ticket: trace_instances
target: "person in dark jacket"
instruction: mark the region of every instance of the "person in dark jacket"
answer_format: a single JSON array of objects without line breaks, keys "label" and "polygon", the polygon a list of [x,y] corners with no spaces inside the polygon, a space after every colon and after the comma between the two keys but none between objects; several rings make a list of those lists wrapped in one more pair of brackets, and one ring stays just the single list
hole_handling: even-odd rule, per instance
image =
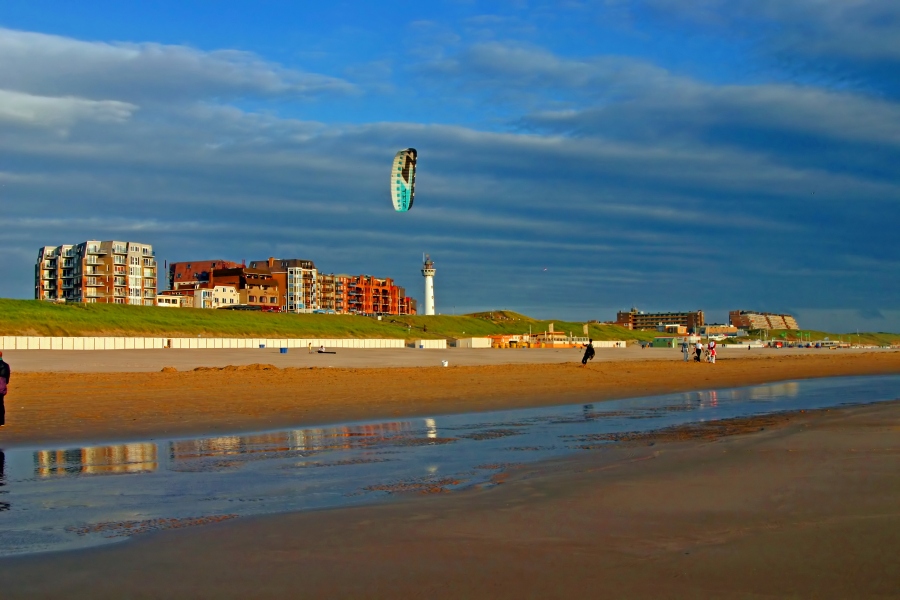
[{"label": "person in dark jacket", "polygon": [[585,347],[585,352],[582,359],[582,365],[586,367],[588,360],[592,360],[595,355],[595,351],[592,344],[592,339],[589,339],[589,343]]},{"label": "person in dark jacket", "polygon": [[4,399],[7,392],[11,371],[9,365],[3,361],[2,355],[2,351],[0,351],[0,427],[5,426],[5,412]]}]

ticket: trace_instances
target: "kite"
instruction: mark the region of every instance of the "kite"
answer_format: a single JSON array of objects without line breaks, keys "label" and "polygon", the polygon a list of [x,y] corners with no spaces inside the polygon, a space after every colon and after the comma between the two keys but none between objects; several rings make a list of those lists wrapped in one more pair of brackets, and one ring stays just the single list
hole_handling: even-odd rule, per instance
[{"label": "kite", "polygon": [[397,152],[394,158],[391,176],[391,194],[394,208],[398,212],[405,212],[411,209],[414,201],[417,152],[413,147]]}]

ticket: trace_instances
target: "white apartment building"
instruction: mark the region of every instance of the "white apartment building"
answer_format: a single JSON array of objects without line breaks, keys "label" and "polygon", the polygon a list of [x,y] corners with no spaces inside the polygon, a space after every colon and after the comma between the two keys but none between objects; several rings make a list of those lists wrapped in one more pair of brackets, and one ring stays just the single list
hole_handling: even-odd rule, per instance
[{"label": "white apartment building", "polygon": [[68,302],[107,303],[156,306],[157,286],[157,266],[152,245],[135,242],[90,240],[74,245],[46,246],[40,249],[35,267],[35,299]]}]

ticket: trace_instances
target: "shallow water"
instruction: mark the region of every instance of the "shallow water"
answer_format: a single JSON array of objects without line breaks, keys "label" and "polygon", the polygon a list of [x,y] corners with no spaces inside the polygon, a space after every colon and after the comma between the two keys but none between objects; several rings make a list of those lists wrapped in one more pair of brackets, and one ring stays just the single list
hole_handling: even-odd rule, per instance
[{"label": "shallow water", "polygon": [[598,434],[648,431],[679,424],[800,409],[822,408],[900,399],[900,376],[819,379],[564,406],[306,428],[225,436],[62,448],[25,448],[0,452],[0,555],[82,548],[124,539],[144,532],[200,525],[250,515],[346,506],[375,502],[402,491],[436,492],[490,484],[492,476],[513,465],[579,452],[584,440]]}]

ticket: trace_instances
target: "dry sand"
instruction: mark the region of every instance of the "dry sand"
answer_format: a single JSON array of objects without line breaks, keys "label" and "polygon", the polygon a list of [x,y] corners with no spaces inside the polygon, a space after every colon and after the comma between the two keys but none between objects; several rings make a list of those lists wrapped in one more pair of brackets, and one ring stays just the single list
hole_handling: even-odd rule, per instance
[{"label": "dry sand", "polygon": [[0,560],[2,598],[271,598],[292,596],[314,598],[897,598],[900,591],[900,401],[873,406],[756,418],[715,427],[695,426],[638,438],[600,450],[587,450],[571,458],[514,469],[498,477],[494,487],[422,497],[368,507],[242,519],[211,526],[152,534],[138,541],[86,551]]},{"label": "dry sand", "polygon": [[[365,368],[273,367],[257,364],[222,367],[203,367],[185,372],[22,372],[20,355],[8,356],[14,372],[7,401],[7,427],[0,429],[0,448],[33,444],[125,440],[296,427],[369,419],[421,416],[545,405],[593,402],[608,399],[702,389],[740,386],[771,381],[845,375],[900,373],[900,352],[845,353],[824,351],[802,354],[756,354],[750,351],[731,358],[725,352],[716,365],[673,361],[673,351],[639,351],[620,355],[628,360],[600,360],[583,369],[573,354],[567,354],[567,363],[502,364],[477,366]],[[553,361],[553,354],[528,351],[481,351],[480,356],[518,355]],[[57,365],[67,360],[65,354],[56,354]],[[85,362],[95,352],[79,352]],[[121,356],[139,351],[121,351]]]},{"label": "dry sand", "polygon": [[[428,496],[408,494],[396,502],[361,508],[260,517],[143,536],[125,544],[89,550],[0,560],[0,595],[4,598],[264,598],[273,597],[594,598],[897,598],[900,585],[897,556],[900,546],[900,401],[876,406],[785,415],[688,427],[632,438],[563,460],[510,469],[495,476],[496,486]],[[342,421],[557,404],[812,377],[900,372],[900,353],[773,353],[721,358],[716,365],[677,362],[677,355],[638,351],[581,368],[570,353],[561,364],[548,354],[515,353],[542,359],[532,364],[441,367],[289,368],[216,364],[185,372],[133,372],[109,356],[103,372],[26,372],[19,357],[7,356],[16,369],[7,402],[9,426],[0,431],[0,446],[251,430]],[[55,355],[57,362],[98,360]],[[199,357],[185,355],[182,370]]]}]

